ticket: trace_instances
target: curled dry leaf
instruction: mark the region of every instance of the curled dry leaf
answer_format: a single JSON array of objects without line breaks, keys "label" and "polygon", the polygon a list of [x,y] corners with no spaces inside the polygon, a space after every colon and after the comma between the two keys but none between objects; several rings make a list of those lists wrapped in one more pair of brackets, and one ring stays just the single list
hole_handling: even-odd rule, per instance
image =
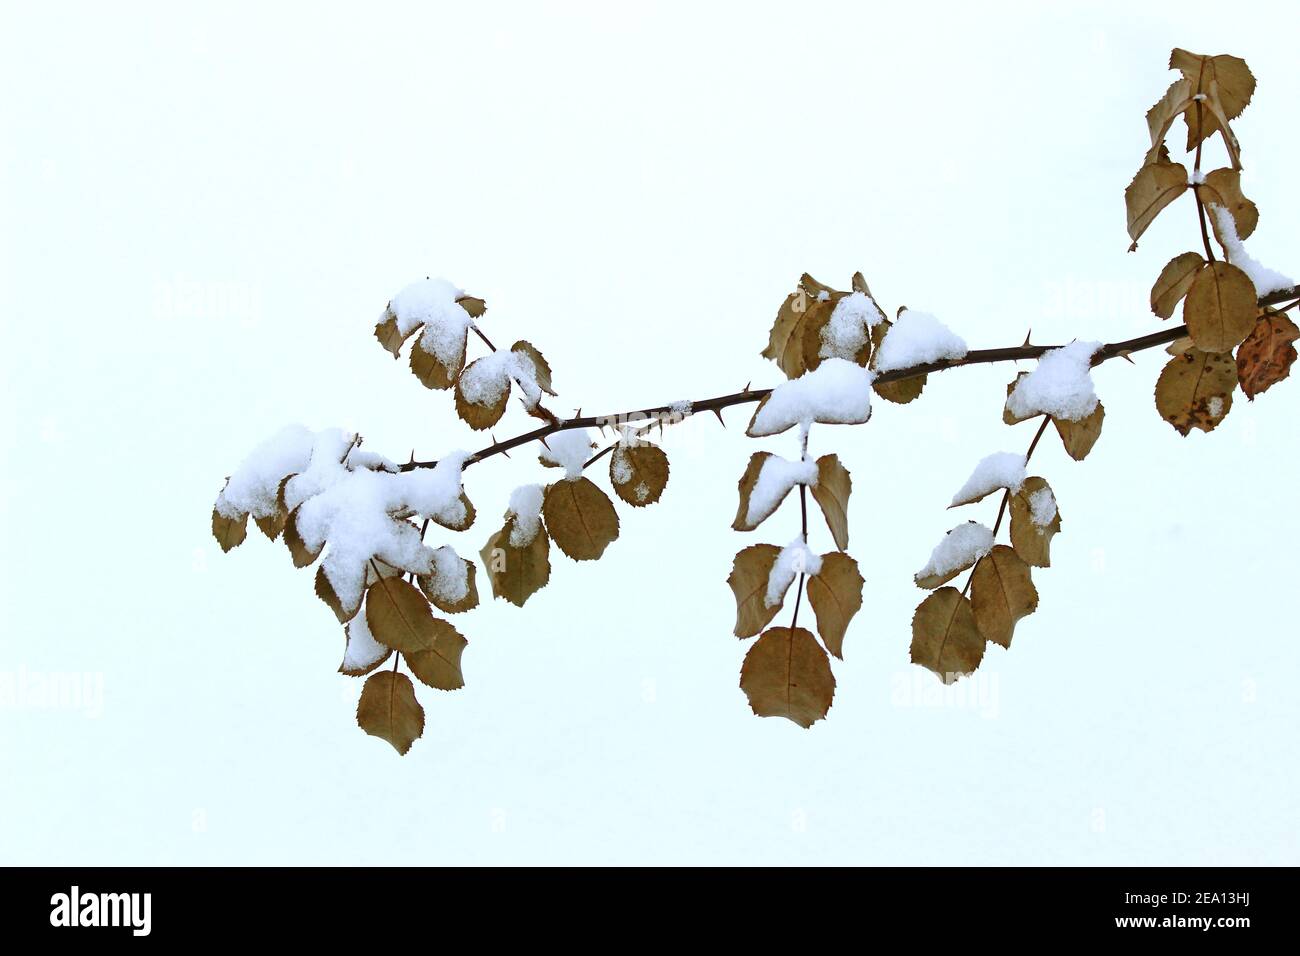
[{"label": "curled dry leaf", "polygon": [[954,587],[943,587],[928,595],[917,608],[913,617],[910,659],[937,674],[946,685],[974,671],[982,660],[986,642],[976,625],[970,601]]},{"label": "curled dry leaf", "polygon": [[245,540],[247,532],[247,515],[242,515],[237,518],[228,518],[224,516],[214,507],[212,514],[212,532],[223,552],[228,552],[239,545]]},{"label": "curled dry leaf", "polygon": [[445,362],[434,353],[425,349],[421,339],[417,339],[410,352],[409,361],[411,371],[426,388],[444,390],[452,387],[464,366],[467,335],[462,333],[459,340],[459,350],[450,362]]},{"label": "curled dry leaf", "polygon": [[502,598],[521,608],[529,597],[548,583],[550,574],[549,549],[549,535],[540,522],[533,538],[523,545],[511,544],[516,521],[514,517],[508,517],[503,528],[491,537],[480,553],[488,574],[494,597]]},{"label": "curled dry leaf", "polygon": [[527,341],[521,340],[512,344],[511,351],[519,355],[529,362],[533,368],[534,378],[539,388],[548,395],[555,396],[556,392],[552,389],[551,368],[539,350]]},{"label": "curled dry leaf", "polygon": [[1150,298],[1152,312],[1162,318],[1171,318],[1179,302],[1185,297],[1198,273],[1205,264],[1204,258],[1197,252],[1187,252],[1175,257],[1166,264],[1152,288]]},{"label": "curled dry leaf", "polygon": [[835,681],[826,652],[805,628],[778,627],[765,631],[748,651],[741,668],[740,687],[744,691],[755,714],[763,717],[780,716],[806,728],[826,716],[834,697]]},{"label": "curled dry leaf", "polygon": [[1281,313],[1270,312],[1260,318],[1251,333],[1238,348],[1236,361],[1239,384],[1250,401],[1278,382],[1288,377],[1290,369],[1297,357],[1297,350],[1293,344],[1300,335],[1300,330],[1289,317]]},{"label": "curled dry leaf", "polygon": [[1064,420],[1053,417],[1053,423],[1069,456],[1076,461],[1082,461],[1089,453],[1100,436],[1105,414],[1103,405],[1099,400],[1096,409],[1088,416],[1078,421]]},{"label": "curled dry leaf", "polygon": [[[1013,425],[1030,419],[1039,417],[1038,413],[1033,414],[1025,417],[1021,417],[1012,412],[1004,400],[1003,417],[1004,424]],[[1027,371],[1023,371],[1018,373],[1015,379],[1007,385],[1007,400],[1009,400],[1012,393],[1023,378],[1031,374]]]},{"label": "curled dry leaf", "polygon": [[810,489],[814,499],[820,507],[838,549],[843,551],[848,547],[849,537],[847,513],[852,487],[851,475],[840,462],[836,454],[824,455],[817,460],[818,474],[818,483]]},{"label": "curled dry leaf", "polygon": [[[1256,230],[1259,217],[1258,207],[1242,193],[1240,183],[1240,171],[1229,168],[1221,168],[1212,171],[1206,175],[1204,183],[1198,187],[1203,201],[1226,209],[1233,219],[1238,239],[1245,240]],[[1215,236],[1222,247],[1224,242],[1217,216],[1212,215],[1208,217]]]},{"label": "curled dry leaf", "polygon": [[765,601],[771,571],[781,549],[773,544],[757,544],[745,548],[736,554],[731,572],[727,580],[735,598],[737,609],[737,617],[733,632],[737,637],[747,638],[759,633],[776,616],[783,602],[768,606]]},{"label": "curled dry leaf", "polygon": [[451,691],[464,687],[461,658],[468,641],[449,622],[432,617],[431,642],[427,648],[405,653],[404,657],[412,672],[421,682],[436,689]]},{"label": "curled dry leaf", "polygon": [[[819,322],[823,325],[833,309],[832,296],[842,296],[805,273],[800,279],[798,288],[783,302],[769,334],[769,343],[760,355],[776,362],[789,379],[799,378],[807,369],[804,350],[805,333],[810,323]],[[818,298],[824,292],[828,299]]]},{"label": "curled dry leaf", "polygon": [[1238,381],[1237,365],[1230,353],[1209,353],[1193,348],[1170,359],[1158,378],[1155,390],[1155,401],[1158,413],[1182,435],[1187,436],[1193,427],[1210,432],[1221,422],[1231,408],[1233,391]]},{"label": "curled dry leaf", "polygon": [[[890,382],[878,382],[873,384],[873,391],[882,398],[896,404],[907,404],[921,395],[927,380],[927,374]],[[874,325],[871,336],[873,352],[878,352],[880,345],[893,323],[886,319]]]},{"label": "curled dry leaf", "polygon": [[809,577],[807,583],[808,598],[816,618],[818,631],[827,650],[841,660],[843,641],[849,623],[861,606],[864,581],[855,560],[843,552],[830,552],[822,556],[822,566],[818,573]]},{"label": "curled dry leaf", "polygon": [[[1192,85],[1192,95],[1210,94],[1213,83],[1217,102],[1225,120],[1235,119],[1248,105],[1255,89],[1256,81],[1245,61],[1237,57],[1228,55],[1201,56],[1182,49],[1173,49],[1169,64],[1170,69],[1177,69]],[[1212,112],[1202,111],[1198,119],[1196,109],[1187,109],[1184,114],[1188,128],[1187,151],[1191,150],[1219,129],[1221,121]]]},{"label": "curled dry leaf", "polygon": [[356,616],[344,626],[345,636],[345,648],[344,659],[339,668],[339,673],[354,677],[364,676],[374,671],[392,656],[393,651],[374,641],[364,623],[364,615]]},{"label": "curled dry leaf", "polygon": [[771,452],[762,451],[753,453],[744,472],[738,482],[738,507],[731,528],[738,531],[750,531],[755,529],[776,511],[796,485],[791,485],[777,498],[770,502],[770,506],[751,516],[750,511],[751,498],[763,468],[767,461],[774,457]]},{"label": "curled dry leaf", "polygon": [[288,515],[283,531],[283,541],[290,552],[294,567],[301,568],[310,565],[318,558],[324,546],[323,544],[314,550],[307,547],[303,541],[296,527],[296,520],[299,509],[295,509]]},{"label": "curled dry leaf", "polygon": [[583,476],[573,480],[563,479],[548,486],[544,494],[543,513],[547,529],[561,551],[574,560],[596,560],[619,535],[619,520],[611,500],[595,484]]},{"label": "curled dry leaf", "polygon": [[402,755],[408,752],[412,743],[422,735],[425,721],[423,710],[415,696],[413,683],[406,675],[385,670],[371,675],[362,688],[356,715],[357,723],[366,733],[386,740]]},{"label": "curled dry leaf", "polygon": [[461,558],[465,569],[466,594],[460,599],[453,602],[444,596],[445,592],[438,586],[438,573],[436,567],[431,575],[418,575],[416,581],[421,591],[430,602],[445,613],[460,613],[471,610],[479,605],[479,599],[476,583],[476,565],[470,560]]},{"label": "curled dry leaf", "polygon": [[427,600],[415,586],[398,577],[379,579],[366,590],[365,607],[367,625],[376,642],[405,654],[427,649],[432,645],[436,635],[432,613]]},{"label": "curled dry leaf", "polygon": [[[1050,544],[1052,537],[1061,530],[1061,516],[1049,484],[1042,477],[1030,476],[1024,483],[1021,488],[1010,500],[1010,537],[1016,553],[1029,565],[1040,567],[1050,567]],[[1043,521],[1047,514],[1051,515],[1050,520]]]},{"label": "curled dry leaf", "polygon": [[1170,127],[1177,116],[1192,104],[1192,82],[1184,78],[1173,82],[1162,98],[1147,112],[1146,117],[1149,129],[1151,146],[1144,162],[1148,164],[1157,162],[1160,157],[1160,150]]},{"label": "curled dry leaf", "polygon": [[404,334],[399,331],[397,319],[389,304],[376,326],[374,334],[381,346],[392,354],[395,359],[399,356],[400,350],[405,341],[418,330],[419,326],[414,326]]},{"label": "curled dry leaf", "polygon": [[1188,188],[1188,177],[1186,168],[1182,164],[1158,161],[1143,166],[1126,189],[1125,194],[1128,233],[1133,240],[1129,250],[1136,249],[1137,241],[1161,211]]},{"label": "curled dry leaf", "polygon": [[476,518],[476,509],[463,490],[459,498],[463,511],[461,520],[450,520],[446,517],[441,515],[434,515],[430,518],[437,524],[452,531],[463,531],[472,526]]},{"label": "curled dry leaf", "polygon": [[1184,302],[1183,315],[1189,334],[1199,349],[1205,352],[1225,352],[1234,348],[1252,331],[1257,313],[1256,291],[1253,282],[1242,270],[1226,262],[1217,261],[1198,271]]},{"label": "curled dry leaf", "polygon": [[645,442],[639,442],[633,445],[619,445],[610,455],[610,475],[612,487],[621,499],[635,507],[642,507],[657,502],[662,495],[668,481],[670,471],[668,457],[661,447]]},{"label": "curled dry leaf", "polygon": [[335,614],[340,623],[345,624],[353,619],[361,607],[363,596],[359,593],[355,602],[351,604],[344,604],[337,594],[325,571],[325,566],[321,565],[317,569],[314,588],[316,594]]},{"label": "curled dry leaf", "polygon": [[255,523],[267,538],[272,541],[276,540],[283,529],[287,520],[287,512],[281,507],[277,507],[276,511],[268,516],[254,518]]},{"label": "curled dry leaf", "polygon": [[972,611],[977,628],[986,639],[1006,648],[1010,646],[1016,622],[1034,611],[1038,604],[1038,594],[1032,580],[1031,569],[1013,548],[998,544],[976,564],[972,577],[970,596]]}]

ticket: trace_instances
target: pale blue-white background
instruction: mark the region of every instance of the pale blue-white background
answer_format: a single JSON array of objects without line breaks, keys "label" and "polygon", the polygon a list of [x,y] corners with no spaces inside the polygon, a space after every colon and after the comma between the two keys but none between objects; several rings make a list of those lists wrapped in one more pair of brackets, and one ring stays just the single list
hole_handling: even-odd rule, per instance
[{"label": "pale blue-white background", "polygon": [[[551,584],[521,611],[498,601],[464,617],[466,690],[450,695],[422,688],[428,731],[404,759],[352,723],[359,682],[336,674],[343,634],[284,551],[257,535],[225,557],[208,534],[211,500],[248,448],[285,422],[353,427],[392,458],[483,444],[370,337],[387,297],[416,276],[445,275],[491,303],[485,327],[498,342],[529,338],[553,364],[557,411],[607,412],[779,381],[758,354],[777,306],[802,270],[841,287],[861,268],[884,306],[927,307],[977,346],[1128,337],[1159,326],[1144,296],[1166,259],[1199,243],[1192,205],[1181,199],[1128,255],[1122,192],[1146,150],[1145,110],[1166,90],[1171,46],[1246,56],[1260,85],[1241,121],[1246,190],[1263,209],[1251,251],[1278,269],[1300,272],[1296,50],[1286,5],[1179,2],[1154,5],[388,5],[224,4],[206,7],[5,4],[0,43],[0,243],[3,669],[10,681],[88,674],[103,696],[53,707],[15,694],[0,712],[0,861],[14,863],[1294,863],[1300,860],[1295,739],[1298,383],[1236,406],[1216,434],[1179,438],[1151,407],[1159,351],[1096,373],[1109,416],[1093,456],[1074,464],[1049,434],[1034,467],[1054,484],[1064,519],[1037,613],[952,697],[907,660],[914,571],[957,516],[943,508],[981,455],[1025,447],[1033,427],[1000,423],[1008,366],[936,376],[914,406],[881,406],[869,426],[813,429],[813,453],[836,450],[854,473],[851,549],[868,580],[864,608],[849,633],[831,718],[810,731],[751,715],[736,680],[743,653],[725,580],[734,551],[756,540],[789,541],[798,523],[791,504],[754,536],[730,532],[737,476],[758,447],[793,455],[793,439],[745,440],[743,411],[689,422],[667,438],[674,473],[662,505],[623,517],[623,535],[599,563],[578,566],[557,555]],[[523,450],[466,474],[481,522],[451,543],[471,556],[496,526],[511,486],[545,476]],[[516,409],[497,434],[532,427]],[[992,521],[994,499],[962,516]]]}]

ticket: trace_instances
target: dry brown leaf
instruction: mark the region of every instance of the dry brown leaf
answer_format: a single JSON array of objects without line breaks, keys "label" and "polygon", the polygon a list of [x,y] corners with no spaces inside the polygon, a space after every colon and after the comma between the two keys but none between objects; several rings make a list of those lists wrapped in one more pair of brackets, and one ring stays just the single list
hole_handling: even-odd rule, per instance
[{"label": "dry brown leaf", "polygon": [[[1005,424],[1012,425],[1034,418],[1040,417],[1039,412],[1026,417],[1019,417],[1012,413],[1004,400],[1004,406],[1002,416]],[[1007,385],[1007,399],[1009,399],[1012,393],[1021,380],[1023,378],[1030,374],[1027,370],[1019,372],[1014,380]]]},{"label": "dry brown leaf", "polygon": [[848,547],[849,537],[847,514],[852,487],[851,474],[843,467],[836,454],[824,455],[817,460],[818,474],[818,484],[810,489],[814,499],[820,507],[838,549],[843,551]]},{"label": "dry brown leaf", "polygon": [[472,319],[476,319],[480,318],[485,314],[487,306],[484,300],[480,298],[471,296],[463,296],[456,299],[457,304],[461,306]]},{"label": "dry brown leaf", "polygon": [[917,608],[913,617],[910,659],[937,674],[946,685],[972,672],[980,665],[987,642],[976,626],[970,601],[954,587],[943,587],[928,595]]},{"label": "dry brown leaf", "polygon": [[1289,375],[1290,370],[1297,357],[1297,350],[1293,344],[1300,335],[1300,330],[1289,317],[1281,313],[1270,312],[1260,318],[1251,333],[1238,348],[1236,360],[1239,382],[1249,401]]},{"label": "dry brown leaf", "polygon": [[1038,594],[1032,580],[1031,569],[1012,548],[999,544],[977,563],[972,575],[970,600],[976,626],[985,638],[1005,648],[1010,646],[1016,622],[1034,611],[1038,604]]},{"label": "dry brown leaf", "polygon": [[1053,417],[1052,421],[1061,439],[1066,452],[1074,460],[1081,461],[1087,456],[1100,436],[1105,415],[1103,404],[1099,401],[1094,411],[1089,415],[1078,421],[1064,420]]},{"label": "dry brown leaf", "polygon": [[377,642],[403,653],[411,653],[429,648],[435,639],[434,619],[427,600],[415,586],[398,577],[379,579],[367,588],[365,602],[366,621],[372,635]]},{"label": "dry brown leaf", "polygon": [[471,527],[476,519],[476,510],[472,503],[462,489],[460,500],[463,510],[463,517],[459,520],[453,520],[437,515],[432,516],[433,522],[452,531],[463,531]]},{"label": "dry brown leaf", "polygon": [[317,568],[314,589],[316,594],[335,614],[340,623],[345,624],[353,619],[361,608],[362,598],[360,594],[353,605],[345,605],[338,596],[325,571],[324,564]]},{"label": "dry brown leaf", "polygon": [[[1206,175],[1204,183],[1198,187],[1203,202],[1224,208],[1231,213],[1238,239],[1245,240],[1254,232],[1258,224],[1259,212],[1255,203],[1243,195],[1240,184],[1240,173],[1237,169],[1221,168],[1212,171]],[[1209,215],[1209,220],[1215,236],[1222,247],[1224,242],[1217,215]]]},{"label": "dry brown leaf", "polygon": [[411,744],[422,735],[425,721],[423,710],[415,697],[413,683],[406,675],[385,670],[371,675],[363,686],[356,713],[357,724],[367,733],[386,740],[402,755],[409,751]]},{"label": "dry brown leaf", "polygon": [[769,607],[765,602],[768,582],[772,569],[781,549],[772,544],[756,544],[743,549],[735,555],[732,570],[727,581],[733,592],[737,607],[737,615],[734,632],[737,637],[746,638],[759,633],[775,616],[782,606],[783,600]]},{"label": "dry brown leaf", "polygon": [[1052,494],[1054,516],[1044,525],[1038,524],[1034,519],[1033,503],[1038,499],[1034,497],[1044,492],[1051,495],[1051,488],[1042,477],[1028,477],[1018,492],[1010,498],[1010,537],[1016,553],[1029,565],[1040,567],[1050,567],[1050,544],[1052,537],[1061,530],[1061,516]]},{"label": "dry brown leaf", "polygon": [[404,334],[399,331],[396,317],[389,306],[375,327],[375,335],[381,346],[390,352],[396,359],[404,342],[417,331],[418,325]]},{"label": "dry brown leaf", "polygon": [[1216,261],[1198,272],[1184,301],[1183,316],[1189,334],[1199,349],[1205,352],[1225,352],[1234,348],[1252,331],[1257,313],[1256,291],[1251,279],[1240,269],[1226,262]]},{"label": "dry brown leaf", "polygon": [[545,493],[543,512],[547,529],[560,550],[574,560],[596,560],[603,554],[607,546],[619,537],[619,520],[611,500],[595,484],[585,477],[574,479],[562,479],[548,486]]},{"label": "dry brown leaf", "polygon": [[1192,82],[1185,78],[1176,81],[1172,84],[1161,99],[1146,114],[1150,135],[1151,147],[1144,162],[1148,164],[1159,161],[1161,148],[1169,129],[1176,117],[1192,104]]},{"label": "dry brown leaf", "polygon": [[[1217,100],[1227,120],[1235,119],[1247,106],[1255,89],[1256,81],[1244,60],[1230,55],[1205,56],[1194,54],[1182,49],[1173,49],[1169,64],[1170,69],[1178,69],[1192,85],[1192,95],[1203,94],[1209,95],[1211,82],[1217,87]],[[1220,123],[1211,113],[1203,111],[1198,121],[1195,109],[1188,109],[1184,114],[1188,126],[1187,150],[1191,151],[1199,143],[1218,130]]]},{"label": "dry brown leaf", "polygon": [[214,506],[212,514],[212,532],[223,552],[228,552],[239,545],[245,540],[247,532],[247,514],[242,515],[238,518],[228,518],[220,514]]},{"label": "dry brown leaf", "polygon": [[1193,427],[1210,432],[1221,422],[1231,408],[1233,391],[1237,384],[1237,366],[1231,353],[1208,353],[1194,348],[1170,359],[1156,381],[1155,400],[1158,413],[1185,437]]},{"label": "dry brown leaf", "polygon": [[347,648],[353,640],[353,629],[357,626],[357,622],[361,620],[363,616],[354,618],[344,625],[345,639],[345,650],[344,661],[340,666],[338,672],[346,676],[359,677],[371,673],[386,662],[394,652],[388,648],[381,648],[382,654],[367,663],[350,668],[346,666],[347,660]]},{"label": "dry brown leaf", "polygon": [[751,518],[749,514],[751,498],[764,464],[774,456],[769,452],[763,451],[753,453],[744,473],[738,481],[738,493],[739,499],[737,511],[731,527],[738,531],[752,531],[777,510],[792,489],[787,489],[783,495],[771,503],[770,507]]},{"label": "dry brown leaf", "polygon": [[296,527],[296,520],[299,509],[295,508],[287,517],[283,532],[283,540],[290,553],[294,566],[300,568],[310,565],[318,558],[323,548],[323,544],[314,550],[308,548],[303,541]]},{"label": "dry brown leaf", "polygon": [[1171,318],[1177,305],[1189,291],[1196,276],[1205,263],[1205,259],[1197,252],[1186,252],[1175,257],[1166,264],[1152,288],[1150,298],[1152,312],[1162,318]]},{"label": "dry brown leaf", "polygon": [[816,618],[818,631],[827,650],[841,660],[843,641],[849,622],[861,607],[864,581],[853,558],[841,552],[830,552],[822,556],[821,570],[808,578],[807,587],[808,597]]},{"label": "dry brown leaf", "polygon": [[656,502],[660,499],[668,481],[670,472],[668,457],[660,447],[643,441],[633,445],[621,445],[612,452],[610,458],[610,477],[612,486],[621,499],[635,507],[642,507]]},{"label": "dry brown leaf", "polygon": [[529,361],[533,367],[535,380],[542,391],[552,396],[557,395],[552,387],[551,370],[542,353],[527,341],[519,340],[512,345],[512,351]]},{"label": "dry brown leaf", "polygon": [[807,629],[779,627],[764,632],[749,650],[742,665],[740,683],[754,713],[760,717],[783,716],[805,729],[826,716],[834,697],[835,681],[826,652]]},{"label": "dry brown leaf", "polygon": [[404,657],[412,672],[421,682],[436,689],[451,691],[465,686],[461,666],[462,653],[467,644],[466,640],[449,622],[436,618],[432,618],[431,645],[424,649],[405,653]]},{"label": "dry brown leaf", "polygon": [[549,551],[549,536],[541,524],[532,540],[521,546],[515,546],[510,543],[516,519],[512,517],[506,519],[504,527],[490,538],[481,552],[494,596],[505,599],[521,608],[529,597],[548,583],[550,574]]},{"label": "dry brown leaf", "polygon": [[1158,162],[1143,165],[1125,191],[1128,233],[1133,241],[1129,250],[1136,249],[1137,241],[1160,212],[1188,188],[1188,175],[1185,167],[1178,163]]},{"label": "dry brown leaf", "polygon": [[1194,348],[1194,344],[1189,336],[1184,336],[1177,339],[1168,346],[1165,351],[1169,355],[1174,356],[1183,354],[1190,349]]},{"label": "dry brown leaf", "polygon": [[[928,376],[920,375],[896,381],[873,384],[873,391],[882,398],[895,404],[907,404],[920,396],[925,386]],[[878,352],[880,345],[893,323],[886,319],[874,325],[872,332],[872,344],[873,352]]]},{"label": "dry brown leaf", "polygon": [[466,335],[461,335],[458,354],[452,362],[446,363],[435,354],[425,349],[421,339],[417,339],[410,351],[409,362],[411,370],[424,386],[431,389],[444,390],[451,387],[463,369],[466,349]]},{"label": "dry brown leaf", "polygon": [[478,359],[469,364],[457,379],[454,394],[456,411],[459,417],[475,430],[485,430],[496,424],[504,414],[507,406],[512,385],[507,379],[496,402],[490,405],[485,405],[470,401],[463,395],[462,384],[466,372],[483,359]]},{"label": "dry brown leaf", "polygon": [[478,606],[479,600],[476,584],[476,565],[471,561],[461,558],[466,572],[466,593],[460,600],[454,601],[448,599],[443,594],[437,580],[438,576],[436,567],[430,575],[417,575],[417,583],[421,591],[429,601],[445,613],[462,613]]}]

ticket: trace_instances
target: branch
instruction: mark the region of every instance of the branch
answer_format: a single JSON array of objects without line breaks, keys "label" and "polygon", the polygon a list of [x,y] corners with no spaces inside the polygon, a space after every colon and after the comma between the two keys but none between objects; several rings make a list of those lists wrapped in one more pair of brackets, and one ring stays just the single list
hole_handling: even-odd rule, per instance
[{"label": "branch", "polygon": [[[481,449],[465,460],[465,467],[558,432],[580,428],[598,427],[616,422],[658,417],[672,413],[679,405],[662,405],[599,416],[584,416],[556,421]],[[1023,345],[1014,347],[974,350],[961,359],[939,361],[881,373],[873,380],[878,384],[901,381],[948,369],[973,365],[1037,359],[1060,345]],[[1094,367],[1108,360],[1170,343],[1189,334],[1186,325],[1181,324],[1135,338],[1103,345],[1094,356],[1092,363]],[[746,389],[741,391],[691,402],[686,415],[710,411],[717,412],[728,407],[760,401],[772,392],[772,388]],[[1268,293],[1258,299],[1259,307],[1269,307],[1286,303],[1289,308],[1300,300],[1300,286]],[[399,467],[401,472],[434,467],[437,461],[411,461]]]}]

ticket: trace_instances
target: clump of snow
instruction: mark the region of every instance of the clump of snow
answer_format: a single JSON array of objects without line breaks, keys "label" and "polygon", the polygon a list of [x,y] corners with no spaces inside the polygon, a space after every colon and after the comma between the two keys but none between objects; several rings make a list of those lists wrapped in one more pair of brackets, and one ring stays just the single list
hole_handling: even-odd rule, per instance
[{"label": "clump of snow", "polygon": [[693,404],[691,400],[681,400],[671,403],[668,407],[669,412],[678,419],[686,418],[691,413]]},{"label": "clump of snow", "polygon": [[475,404],[491,407],[499,403],[504,393],[509,390],[511,379],[517,384],[523,394],[526,407],[533,408],[540,402],[542,390],[536,379],[536,368],[530,358],[522,352],[498,350],[471,363],[460,376],[459,383],[460,393],[466,400]]},{"label": "clump of snow", "polygon": [[346,640],[345,653],[340,669],[344,672],[358,672],[370,667],[385,657],[389,652],[389,648],[377,642],[369,628],[365,614],[358,614],[345,626]]},{"label": "clump of snow", "polygon": [[1099,403],[1090,375],[1092,357],[1101,347],[1101,342],[1078,342],[1047,352],[1042,356],[1036,369],[1021,378],[1007,400],[1006,407],[1015,417],[1022,419],[1045,413],[1062,420],[1078,421],[1093,413]]},{"label": "clump of snow", "polygon": [[820,358],[839,358],[852,361],[859,351],[869,341],[871,329],[885,318],[870,297],[860,292],[855,292],[840,299],[836,304],[830,318],[821,330]]},{"label": "clump of snow", "polygon": [[1057,515],[1057,503],[1050,488],[1044,487],[1032,493],[1029,497],[1028,503],[1032,522],[1039,527],[1044,527],[1050,524]]},{"label": "clump of snow", "polygon": [[1295,285],[1294,280],[1260,263],[1247,253],[1243,241],[1238,238],[1235,222],[1229,209],[1211,203],[1208,208],[1215,217],[1224,250],[1229,263],[1245,272],[1255,286],[1258,296],[1263,296],[1273,292],[1291,288]]},{"label": "clump of snow", "polygon": [[429,587],[433,594],[446,602],[454,604],[464,599],[468,593],[468,568],[463,559],[449,546],[442,546],[433,551],[429,581]]},{"label": "clump of snow", "polygon": [[645,482],[641,482],[633,490],[633,496],[638,501],[645,501],[649,496],[650,492],[650,488]]},{"label": "clump of snow", "polygon": [[777,434],[797,424],[808,426],[813,422],[855,424],[867,421],[871,412],[871,385],[875,376],[872,372],[844,359],[832,358],[822,362],[817,369],[775,388],[756,412],[748,432],[752,438]]},{"label": "clump of snow", "polygon": [[614,482],[621,485],[626,484],[632,480],[634,474],[623,444],[619,444],[611,454],[611,477]]},{"label": "clump of snow", "polygon": [[357,441],[357,435],[335,428],[321,430],[315,435],[309,464],[285,484],[284,500],[286,509],[291,511],[304,501],[334,485],[348,473],[352,452]]},{"label": "clump of snow", "polygon": [[310,464],[316,439],[315,433],[299,424],[286,427],[256,447],[232,474],[228,483],[216,500],[216,510],[226,518],[238,518],[248,513],[256,517],[268,517],[278,510],[277,497],[280,484],[286,476],[304,471]]},{"label": "clump of snow", "polygon": [[544,490],[540,485],[532,484],[515,488],[511,494],[507,514],[514,517],[509,543],[511,547],[520,548],[527,546],[535,539],[540,527],[540,515],[544,498]]},{"label": "clump of snow", "polygon": [[426,278],[408,285],[390,300],[389,309],[395,317],[400,334],[405,336],[421,325],[425,327],[420,339],[420,347],[433,354],[444,364],[457,369],[463,361],[466,332],[473,319],[456,300],[464,296],[464,291],[443,279]]},{"label": "clump of snow", "polygon": [[797,484],[815,486],[818,480],[818,469],[815,462],[806,458],[800,461],[790,461],[772,454],[764,461],[749,499],[746,523],[752,526],[762,516],[774,510],[781,499]]},{"label": "clump of snow", "polygon": [[927,563],[915,576],[918,581],[932,576],[943,577],[961,568],[968,567],[991,550],[994,542],[993,532],[983,524],[971,521],[951,529],[934,549]]},{"label": "clump of snow", "polygon": [[581,477],[585,463],[589,460],[594,445],[587,428],[566,430],[548,436],[539,457],[542,463],[547,465],[563,467],[566,473],[566,479],[573,480]]},{"label": "clump of snow", "polygon": [[435,519],[444,524],[461,525],[468,517],[462,497],[462,471],[464,463],[470,456],[469,452],[458,450],[441,457],[433,469],[422,468],[394,476],[403,493],[402,497],[406,507],[423,517]]},{"label": "clump of snow", "polygon": [[1018,492],[1026,477],[1026,455],[1017,453],[999,452],[990,455],[981,460],[963,486],[953,497],[951,506],[976,501],[997,489],[1004,488],[1014,493]]},{"label": "clump of snow", "polygon": [[1200,185],[1205,183],[1206,179],[1206,174],[1203,170],[1195,169],[1189,174],[1189,182],[1194,185]]},{"label": "clump of snow", "polygon": [[765,598],[765,607],[773,607],[781,602],[788,588],[798,574],[815,575],[821,571],[822,558],[810,551],[802,535],[782,549],[777,558],[770,573]]},{"label": "clump of snow", "polygon": [[1212,396],[1209,400],[1208,405],[1208,409],[1212,418],[1217,419],[1220,417],[1223,411],[1224,402],[1221,396]]},{"label": "clump of snow", "polygon": [[931,314],[908,309],[904,311],[885,336],[876,355],[875,368],[880,372],[904,369],[943,360],[954,360],[964,357],[968,350],[965,341],[950,330]]}]

